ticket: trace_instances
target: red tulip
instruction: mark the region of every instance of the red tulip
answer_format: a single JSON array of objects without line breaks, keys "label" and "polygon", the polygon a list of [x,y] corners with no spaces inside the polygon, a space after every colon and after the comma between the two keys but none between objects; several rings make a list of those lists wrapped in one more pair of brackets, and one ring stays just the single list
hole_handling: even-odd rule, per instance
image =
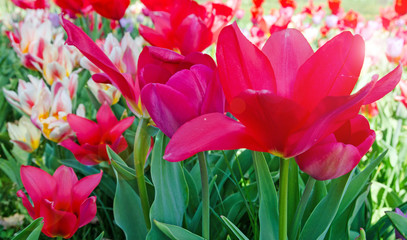
[{"label": "red tulip", "polygon": [[97,13],[106,18],[115,20],[119,20],[124,16],[125,12],[128,7],[130,3],[130,0],[88,0],[89,2]]},{"label": "red tulip", "polygon": [[214,70],[204,65],[197,64],[188,69],[179,71],[172,75],[166,83],[151,83],[146,85],[141,92],[141,98],[143,103],[155,124],[170,138],[178,128],[186,122],[196,117],[208,113],[215,112],[224,113],[224,97],[218,77]]},{"label": "red tulip", "polygon": [[133,123],[135,117],[129,117],[122,120],[118,121],[107,103],[104,103],[99,110],[96,117],[97,123],[94,122],[82,117],[72,114],[68,114],[68,122],[71,128],[76,134],[79,144],[71,139],[67,139],[59,144],[71,151],[79,162],[85,165],[96,165],[103,161],[107,161],[111,163],[106,150],[107,144],[114,151],[118,153],[124,151],[127,147],[127,143],[125,139],[122,135],[125,130]]},{"label": "red tulip", "polygon": [[395,3],[394,8],[397,14],[402,15],[406,14],[407,12],[407,0],[395,0]]},{"label": "red tulip", "polygon": [[30,166],[21,166],[20,173],[22,182],[27,192],[31,199],[30,201],[22,190],[17,191],[17,196],[22,198],[22,202],[31,217],[35,219],[43,217],[44,225],[41,231],[49,237],[62,237],[66,239],[73,236],[77,229],[89,223],[95,216],[97,211],[96,202],[96,196],[88,197],[99,183],[103,172],[85,177],[79,181],[72,168],[64,166],[60,166],[52,176],[46,172],[38,168]]},{"label": "red tulip", "polygon": [[209,2],[205,5],[200,5],[196,2],[191,0],[175,0],[168,11],[151,11],[149,15],[154,24],[154,29],[140,24],[139,30],[144,39],[152,45],[178,51],[185,55],[194,52],[201,52],[215,42],[221,29],[231,20],[235,12],[240,4],[240,0],[234,0],[231,7],[223,4]]},{"label": "red tulip", "polygon": [[340,9],[341,0],[328,0],[328,5],[333,15],[334,13],[334,15],[338,14],[338,13]]},{"label": "red tulip", "polygon": [[342,20],[344,26],[347,27],[354,29],[356,28],[359,20],[359,13],[356,12],[352,10],[349,10]]},{"label": "red tulip", "polygon": [[398,101],[400,101],[407,109],[407,81],[403,80],[404,81],[400,81],[399,85],[401,92],[401,96],[397,96],[396,99]]},{"label": "red tulip", "polygon": [[358,35],[354,36],[348,32],[343,32],[328,42],[314,53],[307,41],[298,30],[290,29],[277,32],[271,35],[262,50],[258,49],[243,36],[236,24],[224,28],[220,34],[217,49],[217,57],[220,79],[230,111],[239,121],[234,120],[219,113],[212,113],[200,116],[186,123],[175,133],[166,149],[165,159],[171,161],[181,161],[200,151],[246,148],[257,151],[267,152],[286,158],[298,156],[334,132],[349,120],[357,116],[361,106],[378,100],[393,89],[400,80],[402,71],[401,65],[378,81],[377,75],[364,87],[355,94],[350,95],[358,79],[364,61],[364,40]]},{"label": "red tulip", "polygon": [[371,103],[366,105],[363,105],[360,110],[361,113],[368,118],[372,118],[378,115],[379,114],[379,110],[376,102]]},{"label": "red tulip", "polygon": [[44,9],[49,8],[49,4],[48,0],[12,0],[13,3],[17,6],[23,9]]},{"label": "red tulip", "polygon": [[176,0],[141,0],[145,7],[151,11],[164,11],[168,12],[170,11],[172,6],[175,4]]},{"label": "red tulip", "polygon": [[59,6],[63,11],[68,13],[70,16],[74,16],[77,14],[81,14],[88,11],[90,5],[88,1],[89,0],[54,0],[55,4]]},{"label": "red tulip", "polygon": [[284,8],[289,7],[290,7],[294,9],[296,8],[297,4],[295,0],[279,0],[280,5]]},{"label": "red tulip", "polygon": [[324,180],[337,178],[349,172],[356,166],[372,145],[375,139],[375,132],[370,129],[368,120],[361,115],[357,115],[356,117],[346,122],[337,130],[333,133],[329,135],[305,152],[297,156],[295,159],[300,169],[317,180]]}]

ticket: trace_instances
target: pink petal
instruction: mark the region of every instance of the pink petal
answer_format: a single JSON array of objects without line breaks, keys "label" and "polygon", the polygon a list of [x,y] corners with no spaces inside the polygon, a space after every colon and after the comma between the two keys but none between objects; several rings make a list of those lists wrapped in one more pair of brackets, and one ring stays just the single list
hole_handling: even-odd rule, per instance
[{"label": "pink petal", "polygon": [[289,29],[281,31],[272,34],[267,41],[262,50],[263,52],[268,58],[273,68],[276,79],[278,95],[284,97],[291,97],[296,79],[298,70],[303,63],[314,53],[310,45],[301,33],[295,29]]},{"label": "pink petal", "polygon": [[160,130],[169,137],[172,137],[175,132],[181,125],[197,116],[198,116],[198,109],[193,107],[185,95],[169,86],[161,84],[156,84],[149,84],[143,88],[141,95],[143,103],[149,113],[149,114]]},{"label": "pink petal", "polygon": [[20,189],[17,193],[17,196],[23,199],[22,200],[23,205],[27,210],[27,211],[32,219],[36,219],[37,218],[37,214],[36,214],[34,209],[32,205],[28,199],[25,193],[21,190]]},{"label": "pink petal", "polygon": [[274,94],[276,91],[276,83],[272,67],[267,57],[241,33],[236,23],[233,24],[224,28],[220,34],[217,46],[217,54],[216,54],[219,70],[220,78],[226,98],[229,102],[234,97],[238,95],[243,91],[247,89],[258,90],[268,90]]},{"label": "pink petal", "polygon": [[100,173],[87,176],[78,181],[75,185],[72,190],[73,208],[75,211],[79,209],[81,205],[85,200],[98,185],[99,184],[103,174],[102,170]]},{"label": "pink petal", "polygon": [[81,145],[85,143],[93,144],[95,145],[99,143],[100,142],[101,134],[100,132],[101,130],[98,124],[88,119],[78,116],[74,114],[69,114],[67,118],[67,120],[70,126],[74,132],[75,132],[79,142]]},{"label": "pink petal", "polygon": [[110,130],[108,133],[105,133],[104,139],[108,139],[113,142],[114,141],[118,138],[133,124],[135,117],[128,117],[120,121],[112,128]]},{"label": "pink petal", "polygon": [[67,239],[71,237],[76,232],[78,228],[77,217],[71,212],[57,210],[53,205],[53,203],[46,199],[41,200],[40,216],[44,218],[44,225],[41,231],[46,235],[50,237],[55,237],[60,236]]},{"label": "pink petal", "polygon": [[49,174],[41,169],[34,167],[30,166],[26,166],[22,165],[20,171],[21,179],[24,186],[28,194],[31,198],[33,202],[35,207],[39,206],[39,202],[43,199],[53,199],[54,190],[56,189],[56,182],[54,178]]},{"label": "pink petal", "polygon": [[81,146],[80,146],[76,143],[70,139],[66,139],[60,143],[60,145],[71,151],[74,155],[77,160],[84,165],[89,165],[87,166],[96,165],[100,163],[100,162],[98,154],[88,150]]},{"label": "pink petal", "polygon": [[352,91],[358,79],[364,60],[364,40],[358,35],[353,36],[350,32],[343,32],[335,37],[320,48],[299,68],[293,94],[295,101],[312,110],[325,96],[334,96],[349,95]]},{"label": "pink petal", "polygon": [[79,228],[87,224],[92,221],[95,217],[97,212],[96,200],[96,196],[93,196],[87,199],[81,204],[79,214]]},{"label": "pink petal", "polygon": [[199,152],[210,150],[226,150],[243,148],[247,148],[256,151],[267,151],[267,149],[257,142],[248,132],[245,126],[238,122],[220,113],[212,113],[200,116],[186,123],[177,130],[167,146],[164,158],[165,159],[172,162],[181,161],[186,159]]},{"label": "pink petal", "polygon": [[53,177],[57,184],[56,192],[55,190],[53,201],[54,201],[54,207],[62,211],[69,211],[71,206],[72,189],[74,185],[78,182],[78,179],[75,173],[72,168],[62,165],[57,169],[53,175]]},{"label": "pink petal", "polygon": [[107,103],[104,103],[100,108],[98,111],[96,116],[97,122],[102,131],[108,131],[112,128],[119,122],[116,117],[112,111],[110,107]]},{"label": "pink petal", "polygon": [[178,46],[182,54],[186,55],[192,52],[200,52],[204,50],[211,45],[212,41],[212,33],[208,27],[206,26],[204,22],[195,15],[191,14],[185,18],[175,31],[175,35],[176,35],[179,42]]}]

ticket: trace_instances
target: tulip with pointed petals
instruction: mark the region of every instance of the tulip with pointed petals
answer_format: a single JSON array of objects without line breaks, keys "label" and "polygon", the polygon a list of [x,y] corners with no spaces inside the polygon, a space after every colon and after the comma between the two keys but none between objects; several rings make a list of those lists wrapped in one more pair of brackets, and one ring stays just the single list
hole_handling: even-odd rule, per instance
[{"label": "tulip with pointed petals", "polygon": [[153,11],[149,12],[149,16],[155,25],[154,29],[140,24],[139,32],[141,36],[152,45],[178,51],[184,55],[197,51],[200,52],[204,50],[217,40],[218,35],[220,31],[233,17],[240,4],[240,0],[232,0],[229,5],[218,3],[208,2],[203,6],[194,1],[190,0],[173,0],[171,6],[164,4],[170,10],[163,11],[165,8],[159,11]]},{"label": "tulip with pointed petals", "polygon": [[124,16],[125,12],[128,7],[130,3],[130,0],[88,0],[89,2],[92,6],[95,12],[106,18],[114,20],[119,20]]},{"label": "tulip with pointed petals", "polygon": [[91,8],[89,2],[89,0],[54,0],[55,4],[61,8],[63,12],[64,12],[68,13],[71,17],[75,17],[77,14],[81,14],[89,12]]},{"label": "tulip with pointed petals", "polygon": [[71,139],[67,139],[61,142],[60,145],[70,150],[78,161],[85,165],[96,165],[103,161],[107,161],[110,163],[106,148],[108,145],[114,151],[118,153],[124,151],[127,147],[127,143],[125,139],[122,135],[125,130],[133,123],[135,117],[129,117],[122,120],[118,121],[107,103],[102,105],[97,114],[97,123],[94,122],[82,117],[72,114],[68,115],[67,120],[70,126],[75,133],[79,143],[77,143]]},{"label": "tulip with pointed petals", "polygon": [[88,197],[100,182],[103,172],[85,177],[78,181],[78,179],[72,168],[64,166],[59,167],[52,176],[39,168],[23,165],[20,170],[21,180],[31,200],[28,199],[25,193],[21,190],[17,191],[17,196],[22,198],[22,202],[31,217],[35,219],[43,217],[44,227],[43,225],[42,232],[49,237],[62,237],[66,239],[72,237],[77,230],[90,222],[96,215],[97,210],[96,201],[96,196]]},{"label": "tulip with pointed petals", "polygon": [[209,150],[220,150],[246,148],[256,151],[268,152],[281,157],[288,158],[300,155],[333,133],[348,121],[356,117],[361,106],[378,100],[392,90],[400,81],[402,70],[401,65],[378,81],[377,74],[362,90],[350,95],[359,77],[364,58],[364,41],[359,35],[355,36],[348,32],[343,32],[328,42],[314,53],[312,49],[302,34],[293,28],[277,32],[271,35],[262,50],[250,43],[239,30],[237,23],[224,28],[220,35],[217,47],[217,57],[220,79],[230,111],[239,121],[234,120],[220,113],[210,113],[196,118],[182,125],[173,136],[166,149],[165,159],[171,161],[181,161],[198,152]]}]

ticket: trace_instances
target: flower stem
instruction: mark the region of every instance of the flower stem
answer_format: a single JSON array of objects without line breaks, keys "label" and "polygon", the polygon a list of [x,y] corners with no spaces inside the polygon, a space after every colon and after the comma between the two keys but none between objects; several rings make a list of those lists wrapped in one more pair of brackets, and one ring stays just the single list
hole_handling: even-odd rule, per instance
[{"label": "flower stem", "polygon": [[286,240],[287,238],[287,212],[288,200],[287,202],[288,194],[288,187],[289,165],[289,161],[288,159],[280,158],[280,170],[279,189],[280,187],[279,196],[279,240]]},{"label": "flower stem", "polygon": [[202,151],[197,154],[198,157],[200,169],[201,178],[202,190],[202,235],[205,239],[209,240],[210,236],[210,228],[209,207],[209,194],[208,175],[205,155]]},{"label": "flower stem", "polygon": [[293,233],[292,239],[296,239],[301,221],[308,201],[312,191],[314,185],[316,181],[314,178],[310,177],[309,178],[307,182],[302,196],[299,204],[297,208],[293,224],[293,228],[292,235]]},{"label": "flower stem", "polygon": [[140,118],[139,122],[135,136],[134,149],[134,165],[136,172],[137,181],[142,208],[145,222],[148,229],[150,229],[151,225],[149,217],[150,208],[145,179],[144,172],[144,167],[148,152],[149,148],[149,136],[147,132],[147,125],[150,119],[144,118]]}]

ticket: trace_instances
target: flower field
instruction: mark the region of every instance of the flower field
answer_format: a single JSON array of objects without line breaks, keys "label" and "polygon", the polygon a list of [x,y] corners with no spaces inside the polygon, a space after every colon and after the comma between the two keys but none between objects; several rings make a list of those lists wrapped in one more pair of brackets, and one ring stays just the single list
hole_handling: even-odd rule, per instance
[{"label": "flower field", "polygon": [[268,240],[407,239],[407,81],[404,72],[407,68],[407,0],[344,1],[338,0],[210,0],[109,0],[0,0],[0,239],[104,239],[153,240],[254,239]]}]

